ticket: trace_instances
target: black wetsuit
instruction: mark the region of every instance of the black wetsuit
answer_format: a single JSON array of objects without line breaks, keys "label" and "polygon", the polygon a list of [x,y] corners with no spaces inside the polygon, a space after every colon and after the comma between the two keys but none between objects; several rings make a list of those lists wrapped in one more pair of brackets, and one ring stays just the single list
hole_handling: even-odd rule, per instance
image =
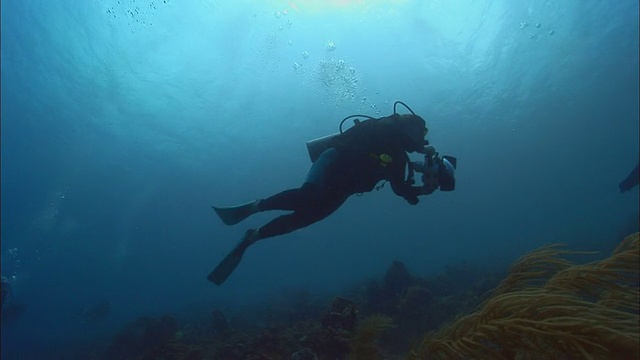
[{"label": "black wetsuit", "polygon": [[[335,211],[352,195],[372,191],[380,180],[388,180],[395,194],[406,199],[410,204],[416,204],[421,190],[405,181],[405,172],[409,159],[406,152],[417,151],[415,139],[411,139],[396,126],[376,119],[361,122],[335,138],[331,147],[322,153],[310,170],[304,183],[300,188],[287,190],[259,202],[259,211],[278,210],[289,210],[294,212],[279,217],[260,228],[260,237],[265,238],[285,234],[304,227],[323,219]],[[421,122],[423,129],[417,127],[423,136],[424,120],[416,116]],[[393,115],[384,119],[396,120],[399,115]]]},{"label": "black wetsuit", "polygon": [[639,165],[636,165],[636,166],[628,175],[619,185],[620,193],[625,192],[631,190],[631,189],[639,184]]}]

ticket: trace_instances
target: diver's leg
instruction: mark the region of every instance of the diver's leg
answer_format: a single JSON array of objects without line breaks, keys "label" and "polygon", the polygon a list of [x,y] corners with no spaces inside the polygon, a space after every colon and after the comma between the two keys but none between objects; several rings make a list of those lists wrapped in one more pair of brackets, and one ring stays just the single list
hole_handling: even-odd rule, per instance
[{"label": "diver's leg", "polygon": [[337,160],[339,155],[336,149],[330,148],[323,152],[320,156],[314,163],[309,171],[302,187],[295,189],[286,190],[268,198],[261,200],[258,206],[259,211],[279,210],[300,211],[306,208],[325,201],[327,192],[330,192],[326,183],[326,178],[335,172],[339,164]]},{"label": "diver's leg", "polygon": [[[349,196],[349,194],[334,193],[316,205],[307,206],[290,214],[278,217],[264,226],[258,229],[251,229],[246,232],[241,241],[219,264],[209,275],[208,279],[218,285],[222,284],[230,275],[238,265],[246,249],[259,240],[266,238],[288,233],[307,226],[320,220],[325,218],[341,206]],[[319,196],[327,196],[322,194]]]},{"label": "diver's leg", "polygon": [[260,211],[277,210],[286,210],[295,211],[303,208],[321,200],[317,198],[318,188],[324,188],[325,177],[329,169],[333,167],[336,163],[339,155],[336,149],[330,148],[321,154],[320,156],[312,166],[302,187],[295,189],[286,190],[268,198],[263,200],[257,200],[236,206],[226,207],[220,207],[212,206],[218,215],[226,225],[233,225]]},{"label": "diver's leg", "polygon": [[231,274],[239,264],[246,249],[260,239],[286,233],[308,225],[327,216],[341,205],[347,197],[339,201],[335,201],[327,206],[316,208],[309,201],[313,199],[320,199],[324,195],[314,186],[305,184],[302,188],[285,191],[270,198],[260,201],[256,206],[261,210],[284,209],[299,210],[287,215],[277,218],[261,229],[251,229],[246,232],[241,241],[216,267],[209,275],[207,279],[218,285],[222,284]]},{"label": "diver's leg", "polygon": [[297,210],[292,213],[278,217],[257,230],[258,232],[258,240],[288,233],[312,224],[325,218],[337,210],[347,199],[349,195],[338,195],[315,206],[314,205]]},{"label": "diver's leg", "polygon": [[241,241],[216,267],[208,276],[208,280],[220,286],[231,274],[239,264],[247,248],[259,240],[266,238],[284,234],[305,227],[326,217],[335,211],[346,199],[346,197],[325,206],[315,209],[309,208],[302,211],[297,211],[291,214],[280,216],[259,229],[251,229],[246,232]]},{"label": "diver's leg", "polygon": [[258,205],[259,211],[282,210],[296,211],[312,205],[314,203],[322,200],[319,193],[319,189],[315,186],[306,182],[301,188],[286,190],[279,193],[268,198],[261,200]]}]

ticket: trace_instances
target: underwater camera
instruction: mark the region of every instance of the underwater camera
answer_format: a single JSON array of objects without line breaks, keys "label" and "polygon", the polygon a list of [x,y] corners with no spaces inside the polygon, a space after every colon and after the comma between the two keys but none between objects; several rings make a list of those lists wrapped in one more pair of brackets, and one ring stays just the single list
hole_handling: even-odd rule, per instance
[{"label": "underwater camera", "polygon": [[[411,162],[410,170],[422,173],[422,182],[423,194],[430,194],[439,188],[442,191],[451,191],[455,190],[455,170],[457,166],[457,158],[447,155],[440,157],[433,147],[427,147],[427,152],[423,161]],[[413,178],[412,173],[409,178]]]},{"label": "underwater camera", "polygon": [[451,191],[455,190],[455,170],[457,166],[457,158],[448,155],[444,155],[441,159],[441,165],[438,171],[438,175],[440,186],[440,191]]}]

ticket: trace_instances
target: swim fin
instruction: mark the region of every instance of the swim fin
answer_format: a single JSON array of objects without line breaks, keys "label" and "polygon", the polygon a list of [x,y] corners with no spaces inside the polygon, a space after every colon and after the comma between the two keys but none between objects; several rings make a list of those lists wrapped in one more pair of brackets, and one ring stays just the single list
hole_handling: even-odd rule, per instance
[{"label": "swim fin", "polygon": [[248,247],[257,241],[259,236],[257,230],[251,229],[246,232],[241,242],[224,258],[208,276],[207,279],[217,285],[221,285],[231,274],[233,272],[240,262],[244,253]]},{"label": "swim fin", "polygon": [[238,249],[236,248],[225,257],[212,272],[208,275],[207,279],[217,285],[221,285],[231,274],[239,264],[246,249]]},{"label": "swim fin", "polygon": [[216,207],[212,205],[212,207],[221,219],[225,225],[234,225],[240,222],[258,211],[258,206],[259,200],[255,200],[247,203],[236,206],[228,207]]}]

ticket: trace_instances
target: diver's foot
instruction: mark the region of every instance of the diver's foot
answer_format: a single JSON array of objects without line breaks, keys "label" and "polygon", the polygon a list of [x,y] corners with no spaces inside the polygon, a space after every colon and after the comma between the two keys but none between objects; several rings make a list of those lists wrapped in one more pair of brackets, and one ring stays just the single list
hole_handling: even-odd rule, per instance
[{"label": "diver's foot", "polygon": [[240,222],[259,211],[259,206],[260,200],[257,200],[236,206],[228,207],[219,207],[211,206],[216,212],[225,225],[234,225]]}]

